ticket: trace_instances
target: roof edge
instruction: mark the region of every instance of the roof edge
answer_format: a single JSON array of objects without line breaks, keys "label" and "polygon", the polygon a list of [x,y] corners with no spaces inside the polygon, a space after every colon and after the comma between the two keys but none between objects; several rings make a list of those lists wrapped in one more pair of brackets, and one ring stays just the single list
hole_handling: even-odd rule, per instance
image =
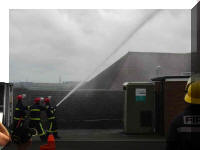
[{"label": "roof edge", "polygon": [[165,52],[146,52],[132,51],[128,51],[127,54],[132,53],[140,53],[153,54],[177,54],[184,55],[182,54],[186,55],[191,54],[190,52],[182,53],[176,53],[170,52],[172,53],[168,52],[169,53]]},{"label": "roof edge", "polygon": [[150,79],[153,81],[162,81],[168,79],[178,79],[182,78],[180,79],[184,78],[188,78],[191,76],[165,76],[161,77],[158,77]]}]

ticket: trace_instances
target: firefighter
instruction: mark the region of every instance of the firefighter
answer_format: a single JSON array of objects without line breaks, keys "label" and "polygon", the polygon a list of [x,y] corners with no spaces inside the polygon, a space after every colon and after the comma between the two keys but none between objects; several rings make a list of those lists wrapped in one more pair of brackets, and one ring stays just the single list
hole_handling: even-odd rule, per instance
[{"label": "firefighter", "polygon": [[59,138],[57,131],[57,125],[55,111],[56,113],[56,108],[50,105],[50,97],[46,97],[44,100],[44,103],[46,108],[46,112],[48,119],[48,125],[47,134],[50,135],[48,134],[53,134],[55,138]]},{"label": "firefighter", "polygon": [[28,108],[30,112],[29,116],[30,114],[30,118],[29,127],[32,128],[36,129],[38,134],[39,135],[42,142],[46,142],[46,134],[43,128],[41,121],[40,115],[41,111],[45,111],[46,110],[45,107],[41,106],[40,103],[41,99],[42,98],[38,97],[34,99],[34,104],[28,107],[30,108]]},{"label": "firefighter", "polygon": [[184,112],[177,116],[171,123],[167,139],[167,144],[166,149],[169,150],[195,150],[200,148],[199,138],[200,136],[200,80],[199,75],[193,75],[188,81],[186,88],[186,92],[187,92],[184,99],[187,104],[188,102],[188,106],[184,111]]},{"label": "firefighter", "polygon": [[23,102],[22,101],[24,97],[22,96],[24,95],[18,95],[17,98],[17,102],[14,113],[13,123],[13,127],[11,132],[13,132],[16,128],[21,127],[23,126],[26,115],[26,113],[27,107],[23,105]]}]

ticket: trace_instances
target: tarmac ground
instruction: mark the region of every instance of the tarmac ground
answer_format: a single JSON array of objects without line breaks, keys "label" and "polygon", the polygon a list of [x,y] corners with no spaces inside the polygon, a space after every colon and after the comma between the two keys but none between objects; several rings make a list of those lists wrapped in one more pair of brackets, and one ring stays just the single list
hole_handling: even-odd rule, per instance
[{"label": "tarmac ground", "polygon": [[[59,135],[61,138],[57,140],[56,138],[56,149],[59,150],[164,150],[165,148],[165,138],[160,136],[150,135],[127,135],[122,132],[122,130],[118,129],[114,129],[110,130],[106,129],[106,130],[99,129],[93,130],[94,129],[85,130],[76,129],[72,130],[60,130],[58,131]],[[40,141],[39,137],[33,137],[32,140],[32,145],[29,150],[38,150],[40,149],[40,145],[43,145]],[[14,146],[11,146],[10,150],[15,150]]]}]

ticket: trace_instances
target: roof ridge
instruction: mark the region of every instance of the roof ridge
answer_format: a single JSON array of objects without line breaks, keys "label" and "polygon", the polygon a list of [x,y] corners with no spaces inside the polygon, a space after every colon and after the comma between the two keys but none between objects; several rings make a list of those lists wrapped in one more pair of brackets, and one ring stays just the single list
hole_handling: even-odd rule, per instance
[{"label": "roof ridge", "polygon": [[128,51],[127,54],[134,53],[140,53],[153,54],[178,54],[182,55],[185,54],[183,55],[192,54],[188,52],[186,53],[172,53],[168,52],[170,53],[164,52],[146,52],[132,51]]}]

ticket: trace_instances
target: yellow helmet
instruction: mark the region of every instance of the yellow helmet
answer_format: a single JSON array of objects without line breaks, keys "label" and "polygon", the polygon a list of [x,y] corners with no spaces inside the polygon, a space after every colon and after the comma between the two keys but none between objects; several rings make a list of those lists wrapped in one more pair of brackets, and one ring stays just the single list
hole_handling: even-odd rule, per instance
[{"label": "yellow helmet", "polygon": [[193,76],[188,80],[186,87],[187,94],[185,96],[185,102],[193,104],[200,104],[200,78],[199,74],[197,74]]}]

